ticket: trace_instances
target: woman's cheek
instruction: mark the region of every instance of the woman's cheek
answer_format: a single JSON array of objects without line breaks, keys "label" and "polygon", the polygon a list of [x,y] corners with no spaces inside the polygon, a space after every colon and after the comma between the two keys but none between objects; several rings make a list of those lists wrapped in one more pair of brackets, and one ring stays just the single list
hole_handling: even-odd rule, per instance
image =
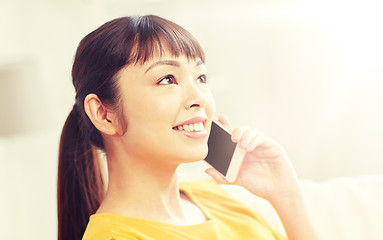
[{"label": "woman's cheek", "polygon": [[212,118],[215,114],[216,109],[216,105],[214,97],[210,91],[209,90],[209,94],[207,100],[208,98],[207,103],[207,107],[206,105],[207,111],[208,117]]}]

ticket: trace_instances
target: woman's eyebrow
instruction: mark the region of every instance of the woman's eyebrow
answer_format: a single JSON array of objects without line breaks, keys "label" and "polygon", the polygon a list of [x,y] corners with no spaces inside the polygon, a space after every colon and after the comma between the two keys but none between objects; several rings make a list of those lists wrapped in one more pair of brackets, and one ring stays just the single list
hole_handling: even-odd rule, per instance
[{"label": "woman's eyebrow", "polygon": [[158,61],[154,63],[150,66],[149,67],[145,72],[146,73],[153,68],[160,65],[167,65],[179,67],[180,65],[181,64],[177,61],[171,60],[161,60],[159,61]]}]

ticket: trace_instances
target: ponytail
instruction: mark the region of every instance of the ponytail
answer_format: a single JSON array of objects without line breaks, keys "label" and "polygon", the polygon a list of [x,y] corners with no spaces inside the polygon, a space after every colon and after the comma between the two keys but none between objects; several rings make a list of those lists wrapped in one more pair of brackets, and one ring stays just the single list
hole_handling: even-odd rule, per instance
[{"label": "ponytail", "polygon": [[83,117],[75,105],[68,117],[63,128],[60,141],[59,153],[58,178],[58,240],[78,240],[82,239],[90,215],[95,213],[101,203],[103,196],[103,184],[100,163],[96,148],[89,143],[85,126]]}]

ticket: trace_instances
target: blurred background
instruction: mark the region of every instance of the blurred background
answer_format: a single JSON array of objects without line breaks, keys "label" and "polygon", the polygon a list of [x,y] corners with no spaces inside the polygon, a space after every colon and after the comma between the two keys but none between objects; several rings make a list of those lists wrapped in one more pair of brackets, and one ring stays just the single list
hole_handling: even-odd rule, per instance
[{"label": "blurred background", "polygon": [[[0,0],[0,208],[3,216],[0,221],[0,239],[55,239],[57,230],[56,209],[56,180],[58,147],[61,128],[74,103],[74,94],[70,74],[74,54],[79,41],[88,33],[107,21],[120,16],[143,14],[156,14],[174,21],[188,30],[197,38],[205,49],[211,89],[216,99],[218,113],[224,113],[230,118],[234,126],[247,125],[258,129],[284,146],[300,178],[320,181],[341,176],[382,174],[383,170],[383,105],[383,4],[377,0],[325,0],[321,1],[299,0],[270,1],[256,0],[144,0],[138,1],[122,0]],[[183,169],[184,174],[194,175],[201,168],[197,163]]]}]

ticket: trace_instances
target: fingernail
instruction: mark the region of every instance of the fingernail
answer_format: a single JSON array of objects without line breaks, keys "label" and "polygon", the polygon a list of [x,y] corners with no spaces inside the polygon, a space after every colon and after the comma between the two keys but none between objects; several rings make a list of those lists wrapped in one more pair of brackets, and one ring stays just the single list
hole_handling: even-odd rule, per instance
[{"label": "fingernail", "polygon": [[233,132],[232,139],[233,141],[238,142],[239,141],[239,137],[238,134],[234,133]]}]

